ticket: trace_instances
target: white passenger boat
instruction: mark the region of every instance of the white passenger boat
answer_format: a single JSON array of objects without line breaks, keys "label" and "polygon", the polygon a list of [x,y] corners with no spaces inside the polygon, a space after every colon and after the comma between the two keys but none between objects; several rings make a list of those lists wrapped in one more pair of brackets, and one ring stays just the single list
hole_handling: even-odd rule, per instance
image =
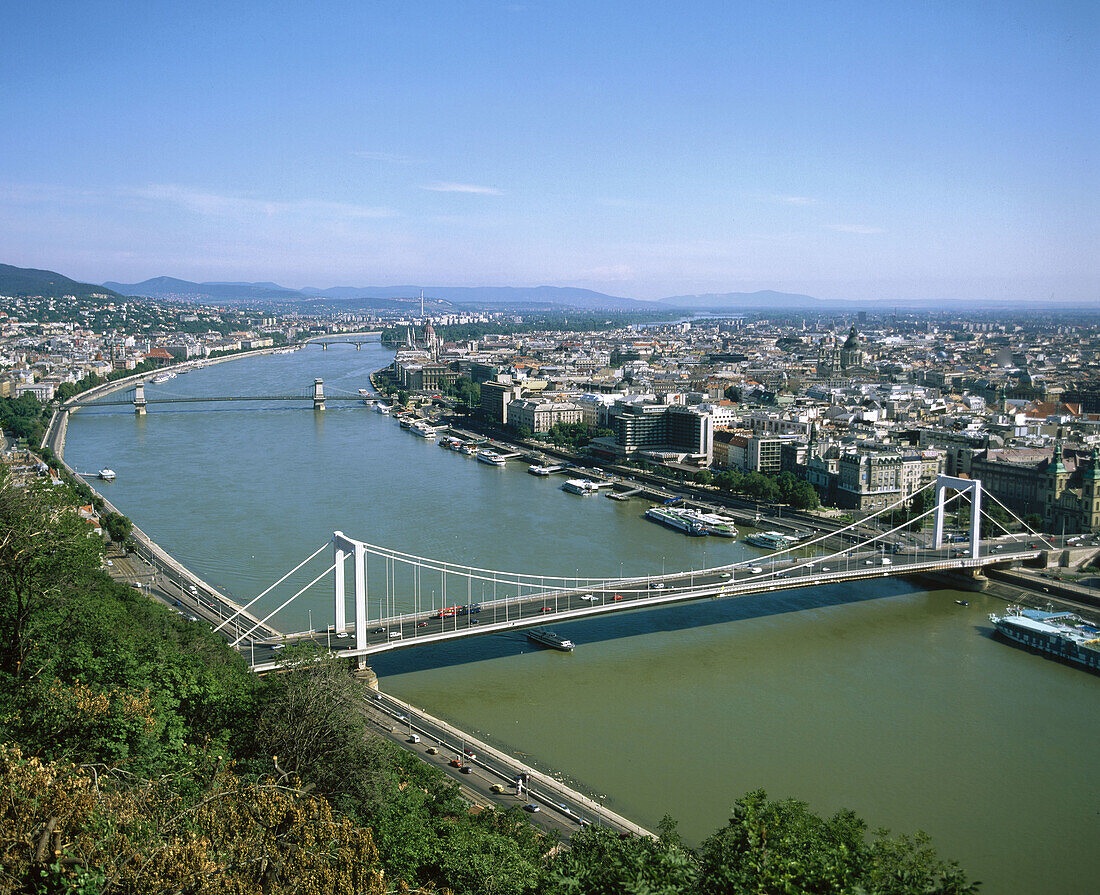
[{"label": "white passenger boat", "polygon": [[753,546],[771,550],[778,550],[785,549],[792,546],[796,543],[796,539],[775,531],[756,532],[745,538],[744,542]]},{"label": "white passenger boat", "polygon": [[707,532],[704,523],[686,514],[684,510],[679,510],[668,507],[663,506],[659,507],[652,507],[644,512],[644,516],[652,521],[680,531],[690,536],[705,536]]},{"label": "white passenger boat", "polygon": [[526,632],[526,636],[531,640],[537,643],[562,651],[572,651],[575,647],[574,642],[559,635],[553,632],[542,629],[533,629]]},{"label": "white passenger boat", "polygon": [[734,520],[716,513],[711,513],[695,510],[681,510],[684,515],[702,522],[708,534],[720,537],[737,538],[738,532]]},{"label": "white passenger boat", "polygon": [[477,452],[476,457],[478,461],[487,464],[497,466],[506,466],[506,460],[503,456],[490,449],[482,449]]},{"label": "white passenger boat", "polygon": [[598,485],[590,480],[584,479],[569,479],[561,486],[561,490],[574,494],[583,496],[587,496],[598,493]]},{"label": "white passenger boat", "polygon": [[104,481],[113,481],[116,477],[115,471],[109,468],[104,468],[98,471],[98,477]]},{"label": "white passenger boat", "polygon": [[418,420],[411,425],[410,430],[414,434],[423,438],[434,438],[437,433],[437,428],[422,420]]}]

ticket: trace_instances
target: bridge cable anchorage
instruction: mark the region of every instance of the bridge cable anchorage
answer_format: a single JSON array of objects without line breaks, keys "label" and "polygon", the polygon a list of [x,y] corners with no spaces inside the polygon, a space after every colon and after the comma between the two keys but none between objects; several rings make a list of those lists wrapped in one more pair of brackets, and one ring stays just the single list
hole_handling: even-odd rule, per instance
[{"label": "bridge cable anchorage", "polygon": [[296,593],[254,626],[231,643],[231,646],[237,646],[241,640],[252,634],[255,630],[263,625],[276,614],[300,596],[307,590],[335,569],[335,563],[316,578]]},{"label": "bridge cable anchorage", "polygon": [[330,545],[327,540],[312,554],[247,603],[226,619],[214,629],[215,633],[219,631],[227,624],[243,612],[247,610],[256,602],[321,553]]}]

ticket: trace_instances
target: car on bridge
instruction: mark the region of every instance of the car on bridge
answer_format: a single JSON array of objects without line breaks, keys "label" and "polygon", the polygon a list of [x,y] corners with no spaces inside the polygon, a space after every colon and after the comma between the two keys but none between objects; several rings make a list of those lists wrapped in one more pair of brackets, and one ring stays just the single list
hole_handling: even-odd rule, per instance
[{"label": "car on bridge", "polygon": [[534,803],[528,803],[524,805],[524,810],[530,813],[536,813],[541,811],[540,806]]},{"label": "car on bridge", "polygon": [[550,612],[554,611],[554,608],[550,606],[545,606],[541,607],[540,612],[547,613],[545,612]]}]

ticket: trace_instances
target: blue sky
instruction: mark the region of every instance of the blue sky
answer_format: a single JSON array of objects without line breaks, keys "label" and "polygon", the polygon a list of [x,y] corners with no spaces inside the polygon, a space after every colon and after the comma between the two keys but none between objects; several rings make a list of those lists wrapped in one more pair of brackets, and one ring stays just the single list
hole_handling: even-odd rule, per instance
[{"label": "blue sky", "polygon": [[132,282],[161,274],[196,280],[272,280],[291,286],[416,284],[575,285],[638,298],[771,288],[833,299],[1002,298],[1100,299],[1097,165],[1100,4],[1045,2],[574,2],[567,0],[517,2],[111,3],[7,3],[0,38],[0,262],[53,269],[82,280]]}]

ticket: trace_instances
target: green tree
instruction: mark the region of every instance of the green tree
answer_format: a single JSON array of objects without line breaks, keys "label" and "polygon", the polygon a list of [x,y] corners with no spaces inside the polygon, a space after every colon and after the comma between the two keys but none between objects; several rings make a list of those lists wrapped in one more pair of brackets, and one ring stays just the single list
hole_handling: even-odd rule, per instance
[{"label": "green tree", "polygon": [[362,806],[374,803],[387,767],[380,741],[374,738],[368,740],[365,719],[360,709],[363,687],[349,675],[346,663],[318,652],[311,645],[287,649],[284,662],[287,670],[269,681],[263,699],[264,707],[259,719],[256,740],[264,754],[274,757],[280,768],[314,784],[339,804],[345,801]]},{"label": "green tree", "polygon": [[714,482],[714,474],[709,470],[703,469],[694,473],[692,478],[695,483],[704,486],[711,486]]},{"label": "green tree", "polygon": [[45,432],[44,416],[47,408],[32,393],[28,392],[16,398],[0,398],[0,429],[7,433],[24,440],[30,445],[35,447],[40,444]]},{"label": "green tree", "polygon": [[59,493],[31,487],[13,487],[5,469],[0,468],[0,671],[22,681],[33,672],[28,662],[38,635],[51,624],[60,597],[68,590],[85,583],[91,570],[98,566],[102,556],[103,542],[89,536],[88,523],[66,508]]},{"label": "green tree", "polygon": [[805,481],[799,481],[796,484],[789,497],[788,501],[792,507],[799,509],[817,509],[820,505],[820,499],[814,487]]},{"label": "green tree", "polygon": [[867,839],[866,824],[851,811],[841,811],[826,820],[811,812],[805,804],[796,800],[770,801],[762,790],[738,799],[728,825],[706,840],[701,849],[702,876],[699,891],[709,893],[829,893],[833,895],[967,895],[978,890],[955,865],[937,859],[925,836],[890,838],[885,830],[877,832],[873,841]]},{"label": "green tree", "polygon": [[698,892],[699,870],[697,859],[673,838],[621,837],[608,829],[591,825],[574,835],[569,850],[558,856],[551,867],[548,884],[541,890],[548,895],[659,895],[693,895]]},{"label": "green tree", "polygon": [[103,519],[103,523],[109,537],[114,542],[120,544],[124,543],[130,536],[132,529],[132,521],[126,516],[116,513],[107,513]]}]

